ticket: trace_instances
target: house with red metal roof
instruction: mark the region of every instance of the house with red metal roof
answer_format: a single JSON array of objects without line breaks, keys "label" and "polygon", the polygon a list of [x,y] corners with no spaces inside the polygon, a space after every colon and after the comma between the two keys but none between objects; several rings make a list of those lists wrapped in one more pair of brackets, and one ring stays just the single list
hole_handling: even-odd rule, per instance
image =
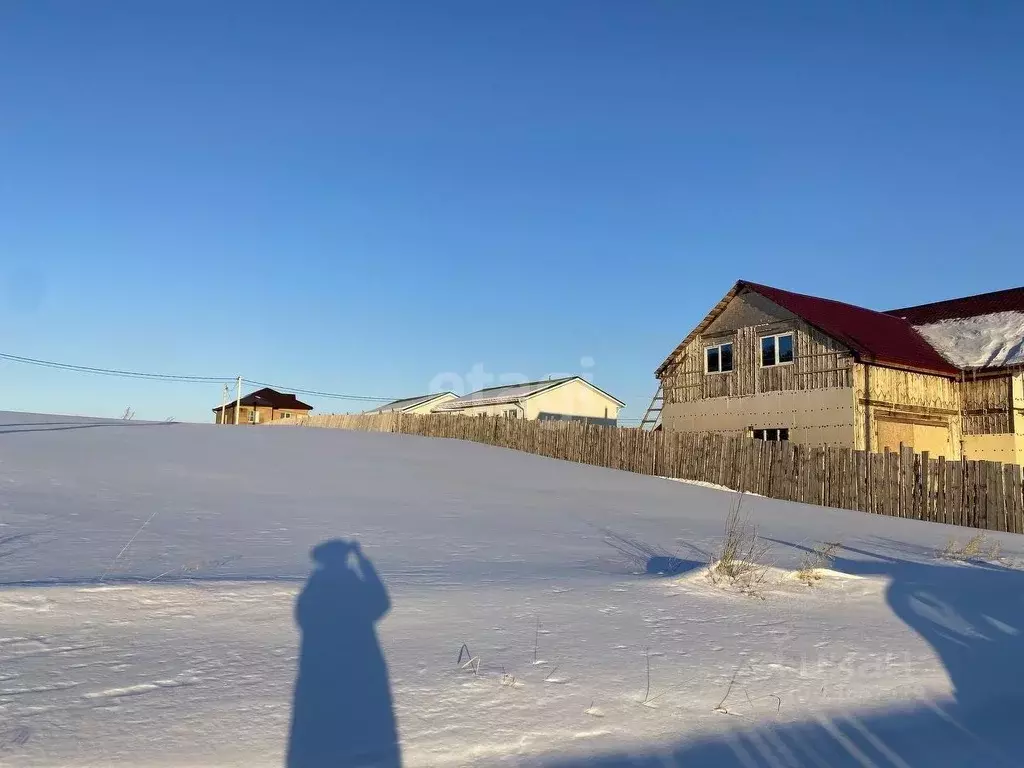
[{"label": "house with red metal roof", "polygon": [[873,452],[898,449],[902,444],[938,456],[1024,463],[1024,287],[891,311],[879,311],[741,280],[726,294],[658,367],[660,423],[665,431],[707,431],[816,445],[837,445]]},{"label": "house with red metal roof", "polygon": [[250,393],[239,399],[231,401],[226,400],[219,406],[213,409],[215,424],[262,424],[282,420],[292,420],[308,415],[313,407],[298,400],[294,394],[281,392],[266,387]]}]

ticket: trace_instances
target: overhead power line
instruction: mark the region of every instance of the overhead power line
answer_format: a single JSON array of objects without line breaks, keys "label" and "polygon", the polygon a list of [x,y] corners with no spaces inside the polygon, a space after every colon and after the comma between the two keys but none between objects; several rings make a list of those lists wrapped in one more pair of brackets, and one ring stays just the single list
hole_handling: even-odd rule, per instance
[{"label": "overhead power line", "polygon": [[289,392],[295,394],[301,394],[305,395],[336,399],[375,402],[391,402],[400,398],[362,395],[341,394],[280,385],[257,381],[250,379],[244,379],[247,383],[255,385]]},{"label": "overhead power line", "polygon": [[[0,353],[0,359],[53,369],[124,378],[158,381],[190,383],[235,383],[238,377],[234,376],[216,377],[192,375],[142,372],[72,364],[38,359],[4,353]],[[390,402],[398,398],[378,396],[343,394],[302,388],[286,387],[248,379],[242,379],[247,383],[263,387],[268,387],[293,393],[334,399],[367,402]]]},{"label": "overhead power line", "polygon": [[216,377],[170,374],[165,374],[130,371],[78,365],[36,359],[3,353],[0,353],[0,359],[62,370],[66,370],[118,377],[168,381],[206,383],[224,383],[234,381],[237,377]]},{"label": "overhead power line", "polygon": [[[44,360],[5,353],[0,353],[0,359],[54,369],[116,377],[156,381],[195,383],[222,383],[231,384],[236,383],[238,376],[225,376],[221,377],[143,372],[73,364]],[[331,392],[300,387],[292,387],[243,378],[245,383],[261,387],[267,387],[296,394],[339,400],[373,403],[388,403],[401,398]],[[639,419],[620,419],[620,421],[639,421]]]}]

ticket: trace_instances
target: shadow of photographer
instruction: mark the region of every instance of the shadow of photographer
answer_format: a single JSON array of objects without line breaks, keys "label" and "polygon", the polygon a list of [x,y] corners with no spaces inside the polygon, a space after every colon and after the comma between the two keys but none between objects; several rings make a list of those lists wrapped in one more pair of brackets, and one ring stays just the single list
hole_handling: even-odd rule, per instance
[{"label": "shadow of photographer", "polygon": [[401,760],[387,666],[377,638],[375,624],[390,610],[388,594],[371,561],[364,555],[356,541],[330,540],[317,545],[311,552],[315,567],[296,602],[296,620],[301,633],[301,649],[294,695],[286,768],[398,768]]}]

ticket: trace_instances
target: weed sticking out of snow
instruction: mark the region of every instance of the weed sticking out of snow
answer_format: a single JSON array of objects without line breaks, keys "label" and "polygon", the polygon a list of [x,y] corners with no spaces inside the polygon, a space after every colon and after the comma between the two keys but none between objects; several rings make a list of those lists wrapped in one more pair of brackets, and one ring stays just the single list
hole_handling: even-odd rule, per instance
[{"label": "weed sticking out of snow", "polygon": [[990,541],[985,534],[979,532],[962,544],[951,536],[939,556],[943,559],[961,562],[991,562],[1000,560],[1000,547],[998,541]]},{"label": "weed sticking out of snow", "polygon": [[652,695],[651,686],[651,666],[650,662],[652,656],[664,656],[665,654],[661,652],[651,653],[649,648],[644,647],[646,678],[644,698],[639,701],[640,705],[652,709],[658,708],[657,701],[665,696],[678,690],[688,684],[689,680],[677,685],[668,688],[655,695]]},{"label": "weed sticking out of snow", "polygon": [[569,683],[569,679],[562,677],[556,677],[555,674],[559,668],[556,664],[548,673],[542,682],[558,685]]},{"label": "weed sticking out of snow", "polygon": [[818,545],[811,551],[801,558],[799,570],[795,574],[797,579],[809,586],[824,578],[824,570],[830,570],[834,562],[837,551],[841,548],[841,542],[825,542]]},{"label": "weed sticking out of snow", "polygon": [[[471,670],[475,676],[479,676],[480,662],[480,657],[473,657],[468,647],[464,642],[460,649],[457,661],[457,666],[462,670]],[[466,661],[462,661],[465,657]]]},{"label": "weed sticking out of snow", "polygon": [[541,633],[541,623],[539,617],[537,617],[535,631],[535,641],[533,655],[533,663],[535,666],[545,664],[544,660],[538,658],[539,648],[539,640]]},{"label": "weed sticking out of snow", "polygon": [[[744,668],[749,666],[749,662],[743,662],[734,672],[722,698],[719,702],[711,711],[715,713],[736,716],[743,716],[738,713],[730,710],[727,704],[732,696],[737,683],[737,679],[740,673]],[[745,688],[741,689],[747,704],[753,709],[758,709],[762,705],[755,705],[755,702],[768,702],[775,714],[780,714],[782,705],[782,700],[780,696],[773,693],[752,696]]]},{"label": "weed sticking out of snow", "polygon": [[515,688],[517,689],[523,687],[523,683],[515,676],[507,673],[503,666],[500,682],[503,687]]},{"label": "weed sticking out of snow", "polygon": [[743,493],[739,493],[726,519],[724,535],[719,551],[708,567],[707,575],[712,584],[730,587],[743,594],[763,599],[770,565],[768,561],[770,545],[759,537],[757,528],[748,517],[742,516]]}]

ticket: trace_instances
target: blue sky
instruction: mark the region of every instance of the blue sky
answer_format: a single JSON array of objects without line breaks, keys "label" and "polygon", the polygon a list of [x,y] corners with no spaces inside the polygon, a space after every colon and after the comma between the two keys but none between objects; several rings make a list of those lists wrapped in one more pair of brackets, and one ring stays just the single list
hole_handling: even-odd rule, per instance
[{"label": "blue sky", "polygon": [[[330,391],[395,397],[420,393],[435,384],[581,371],[630,405],[625,417],[639,417],[655,387],[654,367],[739,277],[882,309],[1023,284],[1024,202],[1024,4],[1013,2],[426,2],[58,2],[9,0],[0,6],[0,352],[95,366],[254,379]],[[141,417],[205,420],[220,398],[219,386],[122,381],[0,362],[0,408],[115,416],[130,404]],[[309,398],[324,410],[347,406]]]}]

